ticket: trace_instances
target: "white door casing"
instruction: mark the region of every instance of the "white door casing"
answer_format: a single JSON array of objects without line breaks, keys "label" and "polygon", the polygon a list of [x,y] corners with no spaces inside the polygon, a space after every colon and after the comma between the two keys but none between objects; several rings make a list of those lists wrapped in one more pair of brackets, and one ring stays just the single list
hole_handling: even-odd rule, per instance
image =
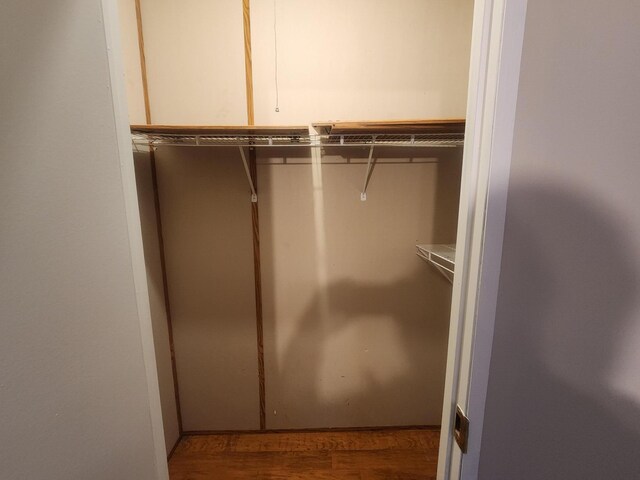
[{"label": "white door casing", "polygon": [[121,174],[129,234],[131,256],[142,343],[141,349],[144,360],[147,388],[149,393],[150,413],[156,464],[156,480],[168,480],[168,469],[164,437],[164,431],[160,401],[160,397],[147,282],[135,177],[124,77],[124,67],[120,42],[119,19],[116,0],[101,0],[110,76],[110,85],[118,140]]},{"label": "white door casing", "polygon": [[[437,479],[442,480],[469,480],[477,478],[495,315],[498,288],[508,184],[527,0],[477,0],[475,4],[470,65],[467,115],[456,254],[456,274],[454,280],[441,436]],[[453,439],[454,417],[458,404],[470,419],[467,453],[463,455]]]}]

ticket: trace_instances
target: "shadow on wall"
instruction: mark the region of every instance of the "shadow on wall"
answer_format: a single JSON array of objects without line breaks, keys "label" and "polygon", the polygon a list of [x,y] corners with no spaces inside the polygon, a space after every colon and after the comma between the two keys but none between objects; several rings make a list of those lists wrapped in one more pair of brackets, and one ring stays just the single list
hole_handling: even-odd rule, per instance
[{"label": "shadow on wall", "polygon": [[[452,286],[433,268],[415,255],[415,243],[452,243],[455,238],[461,162],[460,152],[445,148],[442,157],[418,158],[414,164],[377,165],[371,181],[369,200],[361,203],[359,194],[367,165],[346,164],[325,153],[320,174],[310,165],[285,166],[263,165],[259,168],[261,240],[265,334],[267,428],[309,428],[402,425],[436,425],[440,424]],[[398,161],[388,153],[387,164]]]},{"label": "shadow on wall", "polygon": [[446,344],[448,321],[446,316],[433,317],[430,312],[415,316],[416,287],[446,283],[444,279],[432,277],[424,264],[413,275],[391,283],[366,283],[347,280],[333,282],[314,297],[296,323],[295,332],[288,344],[277,377],[266,380],[278,382],[284,414],[295,428],[429,424],[438,424],[442,399],[441,387],[444,375],[444,361],[442,345]]},{"label": "shadow on wall", "polygon": [[[640,409],[637,374],[627,375],[627,382],[635,382],[635,400],[620,390],[617,372],[625,338],[637,324],[639,271],[624,223],[604,201],[589,193],[572,191],[560,184],[540,188],[512,186],[509,197],[498,305],[481,456],[480,478],[489,480],[564,479],[617,479],[640,478]],[[634,356],[635,370],[640,368],[640,349],[626,353]]]}]

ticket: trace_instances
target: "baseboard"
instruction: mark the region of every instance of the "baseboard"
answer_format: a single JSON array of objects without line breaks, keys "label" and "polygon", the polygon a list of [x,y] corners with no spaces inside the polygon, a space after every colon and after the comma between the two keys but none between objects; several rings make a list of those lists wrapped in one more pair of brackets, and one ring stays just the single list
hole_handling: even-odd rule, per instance
[{"label": "baseboard", "polygon": [[169,461],[172,457],[177,448],[183,437],[183,435],[180,435],[174,445],[170,451],[167,456],[167,461]]}]

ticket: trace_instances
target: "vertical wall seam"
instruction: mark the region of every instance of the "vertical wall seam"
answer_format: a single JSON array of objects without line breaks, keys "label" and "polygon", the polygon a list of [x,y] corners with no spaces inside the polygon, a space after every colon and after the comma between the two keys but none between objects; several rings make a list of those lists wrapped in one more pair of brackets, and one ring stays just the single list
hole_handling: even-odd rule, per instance
[{"label": "vertical wall seam", "polygon": [[144,43],[141,8],[140,0],[135,0],[135,4],[137,28],[137,33],[139,50],[143,96],[144,102],[146,123],[151,124],[150,102],[149,98],[145,51]]},{"label": "vertical wall seam", "polygon": [[246,94],[247,114],[248,125],[254,125],[254,109],[253,88],[252,65],[251,31],[250,20],[250,0],[242,0],[243,14],[244,47],[245,59]]},{"label": "vertical wall seam", "polygon": [[[259,218],[258,202],[251,202],[253,242],[254,272],[256,315],[257,349],[258,363],[259,399],[260,430],[266,430],[266,386],[264,360],[263,323],[260,251]],[[242,0],[244,41],[246,88],[247,118],[248,125],[254,125],[254,110],[251,43],[250,8],[250,0]],[[256,154],[255,148],[250,148],[249,157],[250,174],[256,191],[258,191]]]}]

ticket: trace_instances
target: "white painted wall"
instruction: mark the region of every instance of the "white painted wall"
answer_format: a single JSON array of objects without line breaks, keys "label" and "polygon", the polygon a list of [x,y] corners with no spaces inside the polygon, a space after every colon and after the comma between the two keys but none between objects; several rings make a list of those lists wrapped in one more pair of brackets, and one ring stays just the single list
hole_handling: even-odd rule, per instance
[{"label": "white painted wall", "polygon": [[148,306],[141,259],[141,240],[131,199],[135,196],[131,162],[131,157],[122,153],[119,135],[127,128],[120,122],[123,104],[113,98],[121,91],[117,60],[110,66],[106,40],[113,40],[113,12],[109,4],[94,0],[51,2],[38,0],[29,2],[5,1],[0,8],[0,136],[2,173],[0,180],[0,302],[2,306],[0,348],[0,477],[4,479],[128,479],[132,480],[168,478],[161,445],[162,429],[153,431],[159,412],[157,385],[145,370],[145,361],[154,358],[140,331],[148,326]]},{"label": "white painted wall", "polygon": [[135,0],[117,0],[118,12],[121,36],[121,44],[123,47],[123,60],[125,72],[125,79],[126,91],[129,114],[129,119],[131,124],[145,124],[146,122],[141,66],[140,51],[138,47],[138,37],[137,20],[135,6]]},{"label": "white painted wall", "polygon": [[242,4],[242,0],[141,0],[151,111],[153,122],[159,124],[244,125],[247,121]]},{"label": "white painted wall", "polygon": [[[255,123],[259,125],[308,124],[313,121],[433,118],[463,118],[465,113],[473,0],[329,0],[318,2],[307,0],[276,0],[280,113],[275,112],[275,73],[274,2],[270,0],[252,0],[251,5],[252,51],[255,111]],[[154,123],[183,124],[242,125],[247,123],[242,8],[242,0],[141,0],[152,119]],[[137,41],[130,29],[124,41],[132,121],[140,118],[139,58]],[[118,0],[130,13],[123,21],[125,30],[135,22],[133,0]]]},{"label": "white painted wall", "polygon": [[[306,124],[312,121],[433,118],[461,118],[465,117],[473,1],[467,0],[311,0],[252,0],[251,5],[253,71],[256,124]],[[276,98],[276,36],[277,40],[277,74],[279,90],[279,112],[275,112]]]},{"label": "white painted wall", "polygon": [[640,321],[640,235],[639,194],[640,98],[637,87],[640,81],[640,6],[637,2],[567,1],[541,0],[528,5],[508,200],[501,277],[480,463],[480,479],[529,479],[636,478],[640,469],[640,385],[639,367]]}]

